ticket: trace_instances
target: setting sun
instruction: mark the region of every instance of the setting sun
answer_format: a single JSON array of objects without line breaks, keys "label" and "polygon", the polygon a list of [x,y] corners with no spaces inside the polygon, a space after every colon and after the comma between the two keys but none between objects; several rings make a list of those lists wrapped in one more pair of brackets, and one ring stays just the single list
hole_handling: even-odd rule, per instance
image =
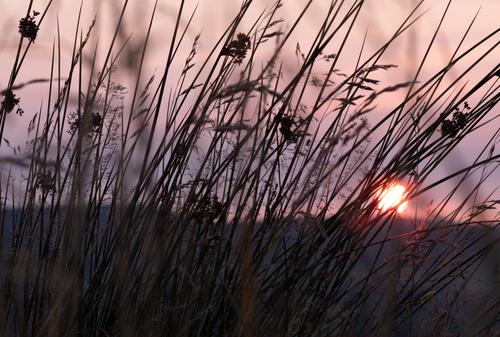
[{"label": "setting sun", "polygon": [[402,184],[394,183],[385,188],[383,191],[377,193],[377,197],[379,201],[378,206],[383,211],[387,211],[388,209],[395,208],[398,213],[402,213],[406,209],[409,201],[405,200],[407,194],[406,189]]}]

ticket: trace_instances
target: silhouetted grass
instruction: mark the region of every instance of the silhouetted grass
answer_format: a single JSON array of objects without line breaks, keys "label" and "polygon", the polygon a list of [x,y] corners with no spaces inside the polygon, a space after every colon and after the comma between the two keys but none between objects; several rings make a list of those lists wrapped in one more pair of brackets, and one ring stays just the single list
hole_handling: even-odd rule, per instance
[{"label": "silhouetted grass", "polygon": [[[69,69],[64,75],[59,30],[52,51],[50,71],[45,80],[49,91],[42,107],[29,123],[26,149],[18,149],[2,137],[1,146],[14,148],[15,155],[2,158],[1,203],[0,331],[6,336],[494,336],[498,331],[499,300],[497,267],[498,215],[494,194],[481,198],[480,189],[489,183],[500,162],[498,128],[472,163],[436,179],[432,175],[445,159],[472,132],[498,122],[495,110],[500,99],[498,65],[471,86],[461,86],[483,58],[498,52],[500,28],[492,32],[466,50],[462,44],[470,32],[471,23],[446,66],[426,79],[421,73],[449,7],[445,11],[412,80],[383,87],[377,77],[383,72],[398,71],[397,65],[381,62],[388,48],[419,19],[420,2],[388,40],[372,55],[350,49],[350,39],[365,1],[332,1],[308,50],[296,49],[299,68],[285,72],[284,47],[296,43],[290,38],[301,26],[311,0],[287,30],[281,30],[280,7],[287,5],[277,0],[257,17],[247,15],[253,1],[247,0],[205,59],[199,59],[197,49],[204,36],[196,36],[182,70],[172,68],[187,40],[186,31],[197,16],[185,12],[185,0],[180,1],[161,74],[145,75],[143,69],[157,8],[155,4],[141,48],[128,50],[123,25],[129,1],[124,1],[109,45],[101,62],[90,43],[95,21],[85,28],[78,17]],[[30,0],[26,16],[19,22],[20,42],[8,84],[2,92],[0,137],[14,115],[9,113],[29,97],[18,96],[17,90],[30,83],[15,82],[52,2],[40,14],[34,12]],[[404,220],[392,209],[382,211],[378,206],[377,191],[397,181],[405,182],[410,201],[443,183],[449,183],[449,194]],[[374,123],[370,117],[382,100],[405,93],[396,106]],[[115,80],[122,70],[135,72],[134,85],[129,90]],[[337,69],[340,57],[356,58],[354,69]],[[274,51],[263,62],[259,50]],[[456,72],[453,82],[443,81],[450,71]],[[252,23],[249,31],[241,30],[241,22]],[[125,60],[130,69],[120,68],[118,60]],[[90,64],[84,63],[83,55],[90,55]],[[473,186],[470,177],[479,177]]]}]

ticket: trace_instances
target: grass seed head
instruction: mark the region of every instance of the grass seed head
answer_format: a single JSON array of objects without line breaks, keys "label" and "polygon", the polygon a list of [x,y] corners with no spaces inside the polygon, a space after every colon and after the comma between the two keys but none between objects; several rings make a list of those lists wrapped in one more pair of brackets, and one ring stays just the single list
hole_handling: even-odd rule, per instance
[{"label": "grass seed head", "polygon": [[[451,120],[443,120],[441,124],[441,133],[443,137],[449,136],[454,138],[458,134],[460,130],[463,130],[466,126],[468,113],[465,113],[457,107],[456,107]],[[464,110],[470,110],[470,107],[466,101],[464,104]]]},{"label": "grass seed head", "polygon": [[23,38],[26,38],[33,42],[35,41],[39,28],[36,22],[35,23],[35,18],[39,13],[35,11],[34,11],[32,16],[29,16],[29,15],[25,17],[20,19],[19,24],[19,32]]},{"label": "grass seed head", "polygon": [[0,95],[4,96],[4,99],[1,104],[2,104],[2,108],[8,113],[9,113],[19,104],[20,100],[13,92],[11,89],[6,89],[0,93]]},{"label": "grass seed head", "polygon": [[222,48],[221,55],[225,56],[229,56],[233,58],[234,62],[237,64],[241,64],[243,60],[246,56],[247,52],[251,47],[250,37],[247,34],[239,33],[236,40],[231,41],[231,42]]}]

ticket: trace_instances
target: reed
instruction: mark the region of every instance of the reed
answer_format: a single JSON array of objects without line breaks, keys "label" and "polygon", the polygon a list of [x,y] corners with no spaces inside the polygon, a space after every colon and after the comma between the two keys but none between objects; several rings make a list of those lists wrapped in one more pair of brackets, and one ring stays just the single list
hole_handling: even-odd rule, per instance
[{"label": "reed", "polygon": [[[492,31],[466,49],[464,43],[476,18],[472,20],[446,66],[426,78],[422,72],[452,2],[448,3],[411,81],[386,85],[377,78],[385,73],[400,71],[397,65],[382,63],[387,50],[419,20],[423,2],[418,3],[388,40],[370,55],[363,48],[354,54],[350,40],[366,1],[332,1],[306,51],[297,43],[298,68],[287,67],[283,51],[297,42],[291,38],[303,25],[312,0],[307,2],[297,19],[284,25],[280,13],[287,4],[277,0],[254,18],[249,13],[254,1],[243,0],[239,11],[204,59],[197,54],[203,34],[189,41],[187,31],[197,19],[196,13],[186,12],[186,0],[177,1],[177,15],[161,72],[152,76],[144,73],[152,31],[157,20],[158,1],[148,19],[146,34],[140,46],[132,49],[123,25],[130,1],[125,0],[117,11],[116,23],[109,46],[91,45],[98,19],[85,26],[80,14],[76,23],[71,60],[62,60],[59,30],[51,52],[51,66],[44,83],[48,90],[44,104],[29,122],[26,147],[18,149],[1,135],[14,118],[31,118],[29,113],[22,114],[22,88],[34,82],[18,83],[18,74],[27,61],[52,1],[38,14],[30,0],[26,14],[19,22],[19,43],[7,87],[2,92],[0,146],[15,149],[13,156],[2,156],[0,185],[1,269],[0,330],[4,336],[476,336],[492,336],[498,333],[499,296],[496,266],[499,220],[495,193],[483,196],[483,188],[495,183],[492,177],[500,162],[498,116],[500,65],[488,70],[476,84],[462,86],[486,56],[498,54],[500,29]],[[449,193],[403,220],[393,208],[379,209],[380,190],[396,182],[406,185],[405,200],[413,204],[421,195],[447,183]],[[471,154],[474,163],[457,166],[452,172],[435,177],[444,160],[473,132],[490,130],[495,126],[481,152]],[[372,116],[381,102],[389,97],[400,101],[377,120]],[[338,69],[342,57],[356,59],[354,69]],[[134,72],[133,87],[127,88],[116,79]],[[182,70],[174,66],[185,48],[190,48]],[[243,32],[243,21],[252,28]],[[456,80],[445,80],[452,71]]]}]

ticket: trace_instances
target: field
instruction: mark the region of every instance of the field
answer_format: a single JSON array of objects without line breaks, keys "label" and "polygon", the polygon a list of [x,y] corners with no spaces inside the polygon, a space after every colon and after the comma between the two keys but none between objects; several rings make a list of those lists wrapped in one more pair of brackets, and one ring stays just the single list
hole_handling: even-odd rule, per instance
[{"label": "field", "polygon": [[[500,136],[500,26],[477,37],[470,36],[482,18],[477,12],[460,17],[463,30],[444,51],[443,39],[454,3],[438,0],[440,15],[418,40],[415,27],[426,17],[427,2],[415,0],[386,39],[373,41],[374,27],[365,27],[361,20],[377,3],[369,0],[322,1],[321,17],[308,16],[318,1],[274,1],[258,7],[259,0],[243,0],[215,40],[203,37],[217,30],[202,22],[195,1],[180,0],[168,5],[169,22],[162,15],[162,0],[144,7],[138,19],[142,30],[133,35],[128,15],[142,5],[129,0],[113,1],[111,13],[99,11],[84,2],[75,7],[70,34],[54,14],[61,2],[28,0],[2,38],[12,46],[2,67],[0,91],[0,336],[152,337],[157,336],[315,336],[320,337],[415,336],[500,336],[499,194]],[[393,57],[408,35],[411,43],[407,59]],[[434,54],[442,52],[445,62],[441,66]],[[202,24],[207,31],[192,33]]]}]

